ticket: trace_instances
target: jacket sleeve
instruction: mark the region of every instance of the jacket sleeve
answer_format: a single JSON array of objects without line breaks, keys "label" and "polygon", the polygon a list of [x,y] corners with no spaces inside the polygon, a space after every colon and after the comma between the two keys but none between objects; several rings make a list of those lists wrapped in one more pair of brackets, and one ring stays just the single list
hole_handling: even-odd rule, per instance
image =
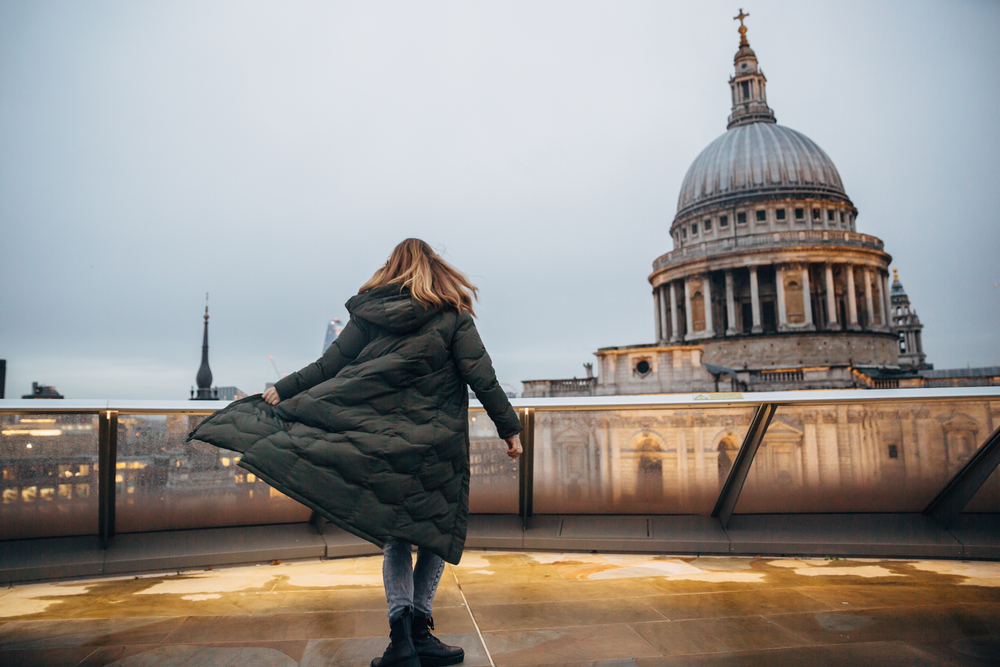
[{"label": "jacket sleeve", "polygon": [[457,329],[452,343],[452,355],[462,378],[471,388],[496,426],[500,438],[510,437],[520,432],[522,428],[517,414],[497,381],[491,360],[481,340],[471,315],[463,312],[459,317]]},{"label": "jacket sleeve", "polygon": [[318,360],[296,372],[281,379],[274,386],[281,400],[285,400],[336,376],[339,371],[358,356],[370,341],[370,334],[367,326],[350,319],[341,333]]}]

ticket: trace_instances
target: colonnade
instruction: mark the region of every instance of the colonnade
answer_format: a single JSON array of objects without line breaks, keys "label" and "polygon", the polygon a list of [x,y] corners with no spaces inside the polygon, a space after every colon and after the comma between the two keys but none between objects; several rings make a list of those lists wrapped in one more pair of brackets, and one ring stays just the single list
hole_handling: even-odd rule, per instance
[{"label": "colonnade", "polygon": [[[751,321],[748,333],[764,333],[762,286],[759,272],[766,269],[768,276],[768,303],[773,298],[774,311],[768,318],[777,331],[860,330],[889,331],[891,309],[888,272],[882,268],[866,264],[798,262],[747,266]],[[746,288],[741,267],[693,274],[655,285],[653,293],[657,343],[663,344],[714,337],[719,335],[732,336],[747,333],[746,321],[736,326],[746,315],[737,309],[738,290],[745,297]],[[825,303],[815,304],[824,321],[815,322],[813,297],[825,298]],[[715,297],[715,292],[724,292],[724,304],[716,317],[712,304],[723,300]],[[816,269],[822,285],[814,286],[812,276]],[[855,272],[860,272],[863,289],[858,291]],[[844,313],[838,306],[838,294],[844,299]],[[715,320],[725,316],[725,326]],[[721,272],[722,276],[720,291],[717,281]],[[835,268],[841,278],[835,281]],[[770,278],[771,269],[774,273],[773,284]]]}]

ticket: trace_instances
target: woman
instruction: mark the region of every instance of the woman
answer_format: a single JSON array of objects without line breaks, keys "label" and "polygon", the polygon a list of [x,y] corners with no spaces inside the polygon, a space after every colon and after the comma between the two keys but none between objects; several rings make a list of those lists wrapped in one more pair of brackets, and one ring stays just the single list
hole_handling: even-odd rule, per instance
[{"label": "woman", "polygon": [[[519,419],[500,386],[472,319],[476,288],[421,240],[408,238],[396,247],[387,261],[346,305],[351,317],[346,327],[319,360],[280,381],[262,395],[239,400],[205,420],[189,437],[243,453],[240,465],[336,524],[384,549],[383,572],[392,640],[381,659],[372,660],[373,667],[457,664],[465,658],[462,648],[447,646],[432,636],[432,601],[446,562],[458,564],[466,537],[469,486],[468,385],[480,400],[514,458],[521,454]],[[411,545],[419,547],[416,567],[412,568]]]}]

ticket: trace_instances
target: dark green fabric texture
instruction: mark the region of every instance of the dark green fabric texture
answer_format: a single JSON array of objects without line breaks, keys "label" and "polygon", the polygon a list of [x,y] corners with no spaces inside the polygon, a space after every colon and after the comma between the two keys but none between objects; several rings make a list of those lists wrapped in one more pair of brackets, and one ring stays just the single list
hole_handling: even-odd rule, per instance
[{"label": "dark green fabric texture", "polygon": [[414,301],[407,290],[393,284],[360,293],[346,303],[352,317],[342,333],[319,360],[275,384],[282,402],[270,407],[259,395],[242,399],[209,416],[188,437],[243,454],[240,465],[258,475],[274,487],[319,512],[335,524],[381,547],[392,536],[428,548],[451,564],[459,563],[467,532],[469,483],[468,386],[472,388],[504,439],[522,430],[517,416],[496,379],[492,364],[470,315],[453,309],[430,310]]}]

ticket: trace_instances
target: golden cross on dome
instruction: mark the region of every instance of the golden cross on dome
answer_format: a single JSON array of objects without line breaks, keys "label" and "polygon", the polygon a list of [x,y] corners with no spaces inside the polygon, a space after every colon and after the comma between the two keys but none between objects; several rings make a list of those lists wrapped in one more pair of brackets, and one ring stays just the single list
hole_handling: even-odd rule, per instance
[{"label": "golden cross on dome", "polygon": [[739,13],[736,17],[733,17],[733,20],[740,20],[740,26],[738,30],[740,34],[740,46],[748,46],[748,42],[746,36],[747,29],[744,24],[744,19],[749,16],[749,13],[744,13],[741,7]]}]

